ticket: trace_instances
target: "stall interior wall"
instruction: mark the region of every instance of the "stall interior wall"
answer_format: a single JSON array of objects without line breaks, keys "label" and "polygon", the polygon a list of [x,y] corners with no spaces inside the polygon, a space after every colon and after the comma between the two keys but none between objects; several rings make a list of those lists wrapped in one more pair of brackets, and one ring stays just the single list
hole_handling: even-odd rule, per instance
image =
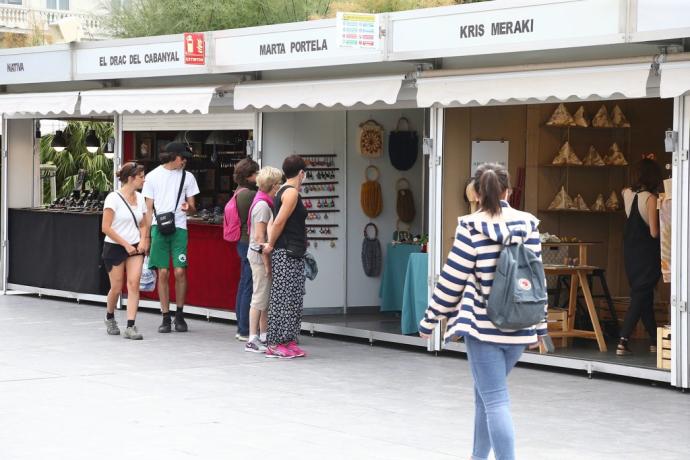
[{"label": "stall interior wall", "polygon": [[8,208],[30,207],[38,204],[39,197],[38,192],[40,184],[38,176],[40,158],[38,152],[34,153],[33,138],[34,138],[33,119],[17,119],[8,121]]},{"label": "stall interior wall", "polygon": [[[363,272],[361,260],[361,249],[364,226],[371,221],[378,226],[383,255],[385,260],[386,243],[390,242],[396,225],[395,196],[395,184],[400,177],[406,177],[410,182],[418,215],[412,225],[412,231],[416,233],[422,232],[423,164],[421,152],[421,140],[424,120],[422,110],[379,110],[375,111],[273,113],[263,114],[263,141],[262,164],[279,167],[286,156],[292,154],[316,155],[321,154],[336,154],[336,179],[339,183],[334,193],[340,197],[335,200],[336,208],[341,212],[329,213],[328,221],[321,219],[315,223],[337,224],[338,228],[331,233],[338,236],[333,249],[327,241],[319,241],[316,248],[312,245],[309,249],[315,256],[319,265],[319,273],[316,282],[307,281],[305,303],[305,308],[328,308],[376,306],[380,305],[379,292],[381,277],[368,278]],[[417,162],[409,171],[402,172],[393,169],[387,153],[388,135],[396,126],[400,116],[408,117],[412,129],[417,130],[420,140]],[[363,182],[365,168],[370,164],[377,166],[381,173],[379,181],[383,192],[383,212],[377,217],[371,220],[363,214],[360,203],[360,190]],[[357,146],[359,125],[369,119],[374,119],[385,128],[384,153],[380,158],[368,159],[360,155]],[[302,195],[307,198],[317,192]]]},{"label": "stall interior wall", "polygon": [[[550,164],[564,141],[568,139],[579,157],[583,159],[591,143],[604,156],[613,142],[617,142],[631,165],[641,158],[641,154],[654,152],[663,169],[671,161],[670,154],[664,153],[663,134],[673,123],[673,101],[657,99],[603,101],[610,112],[616,103],[620,106],[632,126],[629,130],[562,129],[544,126],[558,104],[547,104],[451,109],[446,110],[443,177],[444,191],[443,220],[443,254],[448,252],[453,239],[458,216],[467,213],[467,206],[463,198],[464,182],[469,175],[471,141],[479,139],[495,140],[502,139],[510,141],[509,168],[514,179],[519,167],[526,167],[526,186],[522,207],[541,218],[540,230],[563,236],[573,236],[585,241],[599,241],[604,243],[590,251],[590,264],[606,268],[606,278],[613,296],[628,296],[628,287],[623,266],[622,236],[625,214],[557,214],[538,211],[547,209],[557,191],[564,184],[572,198],[579,192],[589,206],[600,192],[606,197],[615,189],[622,207],[621,189],[630,182],[630,168],[557,168],[543,167]],[[603,102],[567,103],[568,110],[573,114],[581,104],[591,118]],[[664,300],[668,295],[668,286],[661,286],[658,299]]]}]

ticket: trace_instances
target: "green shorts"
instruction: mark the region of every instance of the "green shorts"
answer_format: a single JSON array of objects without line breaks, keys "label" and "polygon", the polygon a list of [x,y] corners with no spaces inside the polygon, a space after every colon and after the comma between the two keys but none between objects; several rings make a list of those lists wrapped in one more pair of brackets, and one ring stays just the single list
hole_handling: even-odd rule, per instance
[{"label": "green shorts", "polygon": [[159,232],[157,225],[153,225],[151,232],[151,244],[148,262],[148,269],[158,268],[167,269],[170,267],[170,260],[172,256],[172,265],[176,268],[187,268],[187,256],[188,234],[186,229],[177,228],[173,234],[169,235],[164,235]]}]

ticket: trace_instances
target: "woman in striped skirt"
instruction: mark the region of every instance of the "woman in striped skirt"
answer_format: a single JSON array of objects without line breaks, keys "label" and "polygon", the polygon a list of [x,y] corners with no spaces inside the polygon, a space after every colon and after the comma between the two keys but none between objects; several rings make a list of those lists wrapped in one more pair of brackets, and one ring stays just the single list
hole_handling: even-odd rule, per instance
[{"label": "woman in striped skirt", "polygon": [[511,460],[515,458],[514,435],[506,377],[519,359],[526,346],[535,346],[539,338],[547,333],[545,320],[536,326],[518,330],[500,330],[490,321],[485,308],[493,282],[496,266],[503,245],[520,242],[541,258],[541,247],[538,229],[538,220],[531,214],[513,209],[507,203],[510,186],[509,174],[504,167],[496,164],[486,164],[479,167],[474,177],[474,185],[479,198],[479,211],[459,219],[454,243],[419,328],[421,337],[428,337],[441,317],[448,318],[445,341],[463,337],[474,381],[475,405],[473,460],[487,459],[492,448],[496,460]]}]

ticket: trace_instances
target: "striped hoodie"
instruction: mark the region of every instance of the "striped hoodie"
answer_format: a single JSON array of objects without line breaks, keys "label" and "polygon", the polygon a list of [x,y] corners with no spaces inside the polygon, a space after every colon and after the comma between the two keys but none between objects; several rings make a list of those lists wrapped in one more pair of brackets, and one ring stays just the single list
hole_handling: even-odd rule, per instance
[{"label": "striped hoodie", "polygon": [[508,244],[522,242],[541,259],[541,247],[538,228],[539,221],[531,214],[513,209],[505,201],[501,201],[502,211],[500,215],[492,216],[485,212],[481,211],[459,218],[454,243],[432,295],[429,305],[419,326],[419,331],[429,335],[441,317],[446,317],[448,322],[444,339],[448,341],[469,335],[481,341],[503,344],[532,344],[536,342],[536,336],[547,334],[547,325],[545,320],[536,326],[518,330],[502,330],[495,327],[488,317],[485,305],[492,287],[494,275],[502,246],[501,242]]}]

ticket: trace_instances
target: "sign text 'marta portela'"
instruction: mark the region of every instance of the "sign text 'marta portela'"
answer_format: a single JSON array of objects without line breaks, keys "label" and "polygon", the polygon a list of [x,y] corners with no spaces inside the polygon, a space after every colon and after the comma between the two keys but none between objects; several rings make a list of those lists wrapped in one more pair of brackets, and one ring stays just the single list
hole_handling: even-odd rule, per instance
[{"label": "sign text 'marta portela'", "polygon": [[292,41],[287,45],[283,42],[263,44],[259,45],[259,56],[270,55],[275,55],[286,54],[311,52],[328,50],[327,39],[314,39],[316,40]]},{"label": "sign text 'marta portela'", "polygon": [[[530,33],[534,32],[534,19],[520,19],[522,20],[493,22],[490,25],[490,35],[495,36],[521,34]],[[461,39],[464,38],[468,38],[483,37],[489,28],[489,27],[484,24],[473,24],[460,26],[459,34]]]}]

